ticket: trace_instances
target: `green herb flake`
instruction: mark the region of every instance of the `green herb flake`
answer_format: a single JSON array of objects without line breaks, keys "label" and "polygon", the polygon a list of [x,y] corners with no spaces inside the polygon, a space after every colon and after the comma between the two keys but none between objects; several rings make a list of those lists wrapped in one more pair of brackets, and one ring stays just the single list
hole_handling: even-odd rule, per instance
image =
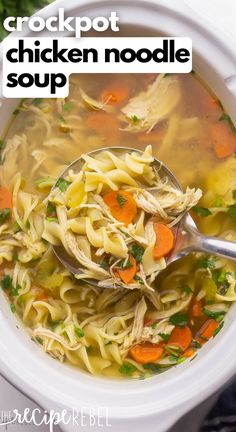
[{"label": "green herb flake", "polygon": [[8,275],[4,276],[4,277],[1,282],[1,288],[4,290],[11,288],[12,288],[12,278]]},{"label": "green herb flake", "polygon": [[35,341],[39,343],[41,345],[43,345],[43,341],[40,337],[36,336],[35,339]]},{"label": "green herb flake", "polygon": [[193,339],[191,343],[191,345],[193,348],[200,349],[202,346],[202,344],[198,341],[194,339]]},{"label": "green herb flake", "polygon": [[56,185],[60,190],[61,192],[65,192],[68,188],[71,183],[72,182],[70,182],[63,178],[59,178],[56,184]]},{"label": "green herb flake", "polygon": [[14,313],[16,312],[16,308],[14,304],[10,304],[10,308],[13,314]]},{"label": "green herb flake", "polygon": [[185,293],[189,294],[193,293],[193,290],[189,287],[190,286],[186,284],[186,285],[181,286],[181,288]]},{"label": "green herb flake", "polygon": [[133,264],[129,261],[131,260],[125,260],[127,259],[123,260],[122,260],[120,264],[120,268],[123,270],[133,267]]},{"label": "green herb flake", "polygon": [[173,325],[177,325],[181,327],[185,327],[187,325],[188,321],[188,316],[187,314],[177,313],[173,315],[169,318],[169,323]]},{"label": "green herb flake", "polygon": [[100,267],[106,270],[109,268],[109,264],[107,260],[105,259],[103,259],[100,263]]},{"label": "green herb flake", "polygon": [[157,322],[155,322],[151,324],[151,328],[154,329],[156,329],[157,325]]},{"label": "green herb flake", "polygon": [[10,293],[11,296],[15,297],[19,295],[19,289],[22,288],[18,285],[17,287],[12,288],[11,292]]},{"label": "green herb flake", "polygon": [[198,268],[206,268],[211,269],[211,270],[215,268],[215,264],[214,260],[207,257],[203,257],[199,259],[197,263]]},{"label": "green herb flake", "polygon": [[204,309],[203,307],[203,313],[207,316],[211,318],[213,318],[217,320],[222,320],[225,314],[225,311],[211,311],[205,307]]},{"label": "green herb flake", "polygon": [[59,119],[61,123],[66,123],[66,121],[64,117],[62,116],[60,116]]},{"label": "green herb flake", "polygon": [[47,217],[47,220],[50,222],[58,222],[58,219],[55,217]]},{"label": "green herb flake", "polygon": [[170,334],[161,333],[157,334],[162,338],[164,342],[168,342],[169,338],[170,338]]},{"label": "green herb flake", "polygon": [[120,366],[119,371],[122,375],[131,376],[132,376],[135,371],[137,371],[136,365],[135,367],[133,364],[126,361],[127,362],[122,362],[124,363]]},{"label": "green herb flake", "polygon": [[32,104],[36,106],[39,106],[41,104],[42,100],[41,98],[35,98],[34,100],[33,98]]},{"label": "green herb flake", "polygon": [[135,115],[133,115],[132,117],[131,115],[131,120],[133,124],[137,124],[138,123],[140,119]]},{"label": "green herb flake", "polygon": [[144,253],[144,248],[141,246],[137,244],[133,244],[135,245],[132,245],[131,249],[131,253],[135,259],[137,263],[138,263],[142,262],[142,258]]},{"label": "green herb flake", "polygon": [[54,203],[50,202],[49,201],[47,207],[46,211],[46,215],[47,219],[52,219],[52,218],[57,220],[57,218],[56,207]]},{"label": "green herb flake", "polygon": [[146,363],[148,364],[144,364],[143,367],[144,369],[152,372],[153,373],[159,373],[161,371],[161,367],[158,364],[154,363]]},{"label": "green herb flake", "polygon": [[236,220],[236,204],[232,205],[228,207],[227,215],[235,222]]},{"label": "green herb flake", "polygon": [[225,113],[224,113],[220,116],[219,121],[231,121],[231,119],[229,115]]},{"label": "green herb flake", "polygon": [[137,275],[135,275],[133,279],[137,282],[142,285],[144,285],[144,283],[141,277]]},{"label": "green herb flake", "polygon": [[3,208],[5,209],[1,209],[0,212],[0,224],[1,224],[7,221],[10,217],[11,213],[9,208]]},{"label": "green herb flake", "polygon": [[51,330],[55,330],[57,327],[63,323],[63,321],[59,320],[49,320],[48,322],[48,326]]},{"label": "green herb flake", "polygon": [[20,112],[20,108],[16,108],[12,113],[14,116],[18,115]]},{"label": "green herb flake", "polygon": [[110,341],[105,342],[105,346],[111,345],[112,343],[111,339]]},{"label": "green herb flake", "polygon": [[17,233],[21,231],[21,228],[17,221],[14,221],[13,224],[12,228],[15,234],[16,233]]},{"label": "green herb flake", "polygon": [[178,359],[178,357],[172,354],[170,354],[169,359],[170,362],[173,363],[177,363]]},{"label": "green herb flake", "polygon": [[213,333],[213,338],[220,332],[224,325],[224,321],[221,321],[220,326],[219,324],[218,329],[217,327]]},{"label": "green herb flake", "polygon": [[199,206],[194,206],[190,209],[193,211],[198,215],[201,217],[206,217],[210,215],[212,215],[212,213],[208,208]]},{"label": "green herb flake", "polygon": [[85,334],[83,330],[79,327],[75,326],[74,329],[76,335],[80,338],[84,337]]},{"label": "green herb flake", "polygon": [[72,108],[73,110],[74,104],[75,103],[69,102],[68,102],[64,104],[62,108],[63,110],[63,111],[67,112],[71,110]]},{"label": "green herb flake", "polygon": [[91,345],[87,346],[86,345],[86,350],[89,355],[92,351],[93,349],[93,346]]},{"label": "green herb flake", "polygon": [[117,194],[117,201],[119,205],[119,207],[120,207],[122,208],[127,201],[121,194]]}]

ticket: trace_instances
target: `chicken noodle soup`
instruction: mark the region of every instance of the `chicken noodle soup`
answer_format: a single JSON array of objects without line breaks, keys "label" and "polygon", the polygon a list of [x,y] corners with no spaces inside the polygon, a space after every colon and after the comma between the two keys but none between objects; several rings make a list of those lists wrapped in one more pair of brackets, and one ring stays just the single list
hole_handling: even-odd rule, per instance
[{"label": "chicken noodle soup", "polygon": [[[91,373],[112,377],[144,378],[164,371],[196,355],[199,348],[222,329],[225,315],[231,303],[236,300],[235,285],[235,264],[222,258],[195,253],[173,264],[158,274],[166,265],[166,261],[174,243],[174,226],[184,211],[190,209],[201,232],[236,240],[235,216],[236,212],[235,192],[236,152],[235,128],[219,102],[194,74],[182,75],[123,75],[75,75],[71,77],[69,97],[65,100],[23,100],[14,112],[14,120],[1,144],[0,189],[0,242],[1,288],[10,301],[9,313],[16,313],[27,327],[32,339],[49,355]],[[75,277],[57,261],[52,249],[55,243],[61,245],[77,259],[80,274]],[[185,192],[180,193],[152,167],[153,156],[166,163],[179,179]],[[83,154],[84,163],[81,171],[71,170],[53,186],[59,176],[71,162]],[[130,147],[142,151],[118,154],[111,147]],[[105,147],[110,150],[100,152],[95,158],[86,156],[86,152]],[[97,279],[97,286],[84,283],[80,277]],[[116,289],[102,288],[109,281]]]},{"label": "chicken noodle soup", "polygon": [[[202,191],[188,188],[184,194],[172,185],[168,177],[161,177],[161,163],[153,165],[152,147],[148,146],[143,153],[134,151],[112,149],[112,151],[105,149],[93,155],[86,154],[81,156],[78,169],[75,171],[72,166],[64,176],[59,178],[46,200],[48,216],[44,222],[44,229],[42,237],[54,246],[62,245],[67,253],[67,258],[70,263],[70,255],[75,259],[75,268],[80,274],[75,275],[77,279],[95,279],[98,286],[104,287],[111,286],[115,288],[119,286],[130,289],[143,288],[154,290],[151,286],[158,273],[166,267],[165,257],[170,253],[174,246],[174,233],[170,227],[176,225],[184,213],[198,203]],[[50,214],[54,211],[54,217]]]}]

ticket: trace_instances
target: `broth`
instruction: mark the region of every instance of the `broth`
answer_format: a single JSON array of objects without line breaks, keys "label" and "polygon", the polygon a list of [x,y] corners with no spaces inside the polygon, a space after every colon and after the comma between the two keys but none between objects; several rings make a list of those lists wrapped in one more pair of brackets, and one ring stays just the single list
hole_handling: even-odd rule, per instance
[{"label": "broth", "polygon": [[[180,100],[174,109],[148,133],[124,131],[125,124],[120,112],[129,99],[143,91],[156,80],[156,76],[149,74],[97,75],[72,75],[70,81],[70,92],[67,100],[24,100],[14,114],[14,119],[4,139],[2,154],[3,162],[0,168],[0,185],[13,191],[14,206],[11,220],[6,220],[7,227],[0,226],[0,258],[2,277],[2,287],[9,297],[12,311],[16,311],[28,328],[35,341],[43,346],[46,352],[62,361],[66,361],[90,373],[108,376],[141,378],[161,372],[195,354],[197,349],[210,337],[219,331],[223,317],[231,301],[235,301],[235,267],[233,263],[200,254],[194,254],[174,264],[159,275],[155,283],[155,295],[148,293],[145,298],[147,306],[143,326],[154,332],[161,319],[160,311],[165,312],[167,318],[174,316],[171,323],[181,332],[187,324],[193,336],[190,348],[183,349],[172,340],[167,357],[141,364],[129,352],[129,339],[135,317],[135,309],[142,296],[141,290],[108,292],[79,282],[60,267],[47,244],[31,230],[31,238],[27,237],[29,229],[42,233],[42,222],[36,211],[41,215],[43,211],[43,201],[55,180],[68,164],[86,152],[105,147],[124,146],[144,150],[148,143],[152,145],[154,156],[163,161],[174,173],[183,187],[200,187],[204,193],[201,203],[193,214],[200,231],[234,240],[236,236],[234,217],[235,213],[234,173],[236,169],[236,160],[233,153],[236,148],[236,140],[233,125],[217,99],[195,74],[195,73],[174,76],[178,81],[181,95]],[[111,113],[92,109],[82,101],[80,89],[96,101],[101,99],[101,94],[111,88],[115,88],[121,100],[110,100]],[[222,133],[226,144],[222,149],[215,136]],[[168,342],[165,325],[161,333],[163,338],[159,345]],[[210,320],[214,328],[212,333],[207,333]],[[47,181],[37,182],[43,178]],[[188,349],[189,353],[182,355]]]}]

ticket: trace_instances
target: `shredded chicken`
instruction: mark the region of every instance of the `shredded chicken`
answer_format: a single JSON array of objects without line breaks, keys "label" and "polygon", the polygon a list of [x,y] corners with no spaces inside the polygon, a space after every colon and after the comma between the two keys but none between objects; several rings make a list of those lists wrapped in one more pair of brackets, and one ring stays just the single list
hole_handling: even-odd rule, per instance
[{"label": "shredded chicken", "polygon": [[126,106],[122,108],[122,112],[125,116],[125,120],[128,124],[124,129],[131,132],[138,132],[143,131],[150,132],[156,124],[166,119],[178,104],[181,94],[179,80],[175,77],[171,75],[167,76],[164,74],[160,74],[154,82],[149,86],[147,90],[141,92],[130,100]]}]

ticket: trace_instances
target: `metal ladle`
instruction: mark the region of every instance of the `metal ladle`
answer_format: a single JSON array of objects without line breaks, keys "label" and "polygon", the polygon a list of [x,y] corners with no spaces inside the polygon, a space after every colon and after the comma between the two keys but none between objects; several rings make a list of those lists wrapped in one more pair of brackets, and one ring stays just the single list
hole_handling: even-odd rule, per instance
[{"label": "metal ladle", "polygon": [[[236,242],[233,242],[218,238],[202,235],[198,230],[195,223],[189,213],[185,212],[183,216],[175,227],[176,231],[175,245],[171,253],[166,259],[166,263],[167,265],[195,251],[208,253],[217,256],[219,256],[233,260],[236,260]],[[78,268],[78,264],[77,260],[68,254],[62,245],[57,245],[52,247],[55,254],[60,262],[73,274],[78,274],[82,272]],[[171,171],[161,162],[155,158],[151,165],[157,168],[160,177],[168,177],[172,185],[177,189],[183,191],[178,181]],[[111,147],[99,149],[86,154],[94,157],[103,151],[110,151],[115,152],[118,156],[125,153],[137,152],[141,154],[143,153],[139,150],[127,147]],[[57,180],[53,188],[55,188],[59,179],[66,177],[71,169],[77,172],[81,169],[84,164],[84,160],[80,157],[68,166]],[[94,279],[90,279],[85,281],[96,286],[98,285],[98,281]],[[113,288],[111,285],[106,288]]]}]

